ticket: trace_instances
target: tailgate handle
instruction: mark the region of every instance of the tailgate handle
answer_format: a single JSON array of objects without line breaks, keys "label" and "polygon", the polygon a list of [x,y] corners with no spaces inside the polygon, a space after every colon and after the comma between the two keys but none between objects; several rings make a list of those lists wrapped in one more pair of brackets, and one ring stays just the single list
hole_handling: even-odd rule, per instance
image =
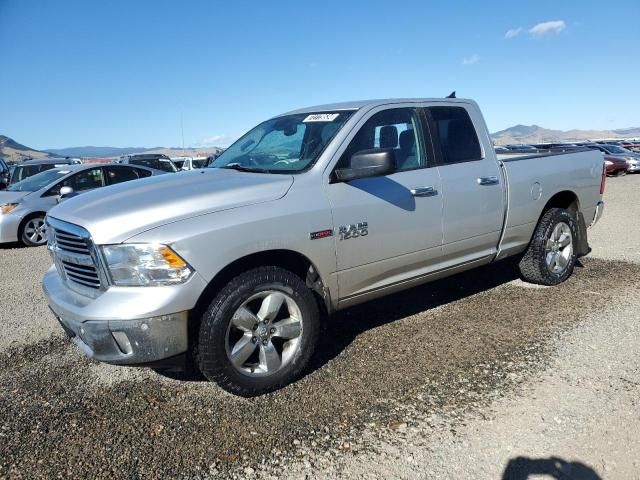
[{"label": "tailgate handle", "polygon": [[436,191],[433,186],[427,186],[425,187],[416,187],[410,190],[411,194],[415,197],[427,197],[436,196],[438,193],[437,189]]},{"label": "tailgate handle", "polygon": [[482,186],[496,185],[499,184],[499,180],[497,176],[487,176],[485,177],[481,177],[477,179],[478,184]]}]

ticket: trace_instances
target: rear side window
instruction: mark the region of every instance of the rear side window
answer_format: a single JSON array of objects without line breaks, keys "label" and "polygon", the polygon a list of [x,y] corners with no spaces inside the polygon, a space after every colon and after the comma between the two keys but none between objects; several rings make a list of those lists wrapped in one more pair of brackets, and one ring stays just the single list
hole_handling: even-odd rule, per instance
[{"label": "rear side window", "polygon": [[482,158],[481,150],[476,131],[466,109],[461,107],[431,107],[426,109],[430,115],[435,129],[433,135],[435,143],[439,145],[442,165],[479,160]]},{"label": "rear side window", "polygon": [[152,174],[151,170],[137,169],[136,170],[139,176],[139,178],[143,178],[150,177]]},{"label": "rear side window", "polygon": [[136,173],[139,169],[123,166],[117,167],[105,167],[105,172],[108,183],[110,185],[116,184],[133,180],[138,179],[138,174]]}]

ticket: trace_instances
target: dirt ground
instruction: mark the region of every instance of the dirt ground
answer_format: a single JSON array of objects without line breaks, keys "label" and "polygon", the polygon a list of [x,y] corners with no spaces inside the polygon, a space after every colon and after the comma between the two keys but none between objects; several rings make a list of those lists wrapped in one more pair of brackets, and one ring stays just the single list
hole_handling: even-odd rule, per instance
[{"label": "dirt ground", "polygon": [[46,249],[0,248],[0,326],[0,477],[23,478],[82,477],[103,478],[175,477],[186,478],[452,478],[525,479],[541,473],[557,478],[640,478],[640,417],[638,413],[640,386],[640,295],[640,175],[611,179],[607,185],[605,218],[589,233],[593,251],[565,284],[552,288],[534,288],[518,280],[512,263],[500,263],[346,310],[331,318],[313,364],[303,379],[280,391],[255,399],[236,398],[205,382],[170,379],[147,370],[112,367],[87,360],[65,339],[42,298],[39,280],[50,263]]}]

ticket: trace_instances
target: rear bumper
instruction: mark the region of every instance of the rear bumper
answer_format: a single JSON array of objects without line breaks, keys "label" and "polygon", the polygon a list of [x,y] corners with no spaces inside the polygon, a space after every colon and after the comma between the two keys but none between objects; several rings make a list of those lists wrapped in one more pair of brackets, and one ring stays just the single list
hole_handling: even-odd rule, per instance
[{"label": "rear bumper", "polygon": [[593,219],[589,226],[592,227],[599,221],[603,214],[604,210],[604,201],[599,201],[596,206],[596,208]]}]

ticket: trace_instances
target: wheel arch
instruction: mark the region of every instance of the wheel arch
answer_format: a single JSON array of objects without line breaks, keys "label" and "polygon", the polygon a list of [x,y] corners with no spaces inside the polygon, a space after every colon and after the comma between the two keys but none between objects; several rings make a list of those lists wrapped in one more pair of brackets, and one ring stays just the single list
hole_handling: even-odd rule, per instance
[{"label": "wheel arch", "polygon": [[560,208],[568,210],[575,216],[578,226],[578,236],[576,249],[579,256],[587,255],[591,250],[588,244],[587,227],[580,205],[580,201],[578,195],[574,192],[570,190],[563,190],[553,195],[546,203],[539,217],[538,224],[545,213],[552,208]]},{"label": "wheel arch", "polygon": [[289,271],[300,277],[312,291],[322,312],[326,314],[332,311],[331,297],[329,289],[323,280],[315,264],[305,255],[293,250],[283,249],[274,249],[253,253],[237,259],[226,266],[215,275],[201,294],[191,315],[192,321],[189,322],[191,326],[190,335],[197,335],[197,330],[201,316],[204,314],[214,296],[234,277],[246,271],[263,266],[276,266]]},{"label": "wheel arch", "polygon": [[540,219],[545,212],[552,208],[563,208],[571,211],[575,213],[580,212],[580,202],[578,196],[573,191],[567,190],[563,190],[555,194],[548,200],[543,209],[540,215]]}]

